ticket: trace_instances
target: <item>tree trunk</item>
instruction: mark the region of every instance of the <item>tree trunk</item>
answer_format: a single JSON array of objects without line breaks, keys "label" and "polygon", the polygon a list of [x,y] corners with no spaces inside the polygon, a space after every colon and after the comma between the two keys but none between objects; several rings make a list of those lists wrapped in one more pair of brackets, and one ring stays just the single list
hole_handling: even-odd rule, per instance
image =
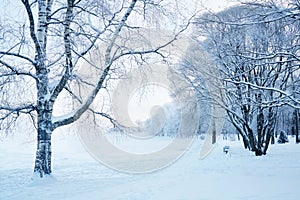
[{"label": "tree trunk", "polygon": [[39,173],[39,174],[41,178],[45,175],[50,175],[52,171],[51,170],[51,133],[47,133],[49,132],[46,130],[39,130],[38,133],[37,147],[35,164],[34,171],[35,173]]},{"label": "tree trunk", "polygon": [[51,173],[51,146],[52,124],[51,118],[52,114],[52,110],[50,105],[49,102],[45,101],[46,102],[38,102],[38,120],[37,141],[37,147],[35,164],[34,171],[35,173],[39,173],[40,177],[43,177],[46,173],[46,175],[50,175]]},{"label": "tree trunk", "polygon": [[274,145],[275,144],[275,140],[274,133],[271,138],[271,144]]},{"label": "tree trunk", "polygon": [[[257,121],[257,129],[258,145],[257,145],[259,149],[261,149],[263,145],[264,139],[263,133],[264,119],[263,109],[262,109],[260,105],[258,109],[259,111],[258,110]],[[260,104],[261,102],[261,96],[259,93],[260,99]]]},{"label": "tree trunk", "polygon": [[300,143],[299,134],[299,123],[298,125],[299,121],[299,116],[298,111],[296,108],[294,111],[294,125],[295,129],[296,141],[297,144]]},{"label": "tree trunk", "polygon": [[[276,117],[277,113],[275,109],[274,111],[274,108],[270,107],[268,110],[269,114],[268,112],[268,121],[266,133],[266,139],[264,148],[263,153],[265,156],[266,154],[266,153],[268,149],[269,145],[271,141],[274,137],[274,133],[276,121]],[[272,143],[274,142],[273,140]]]},{"label": "tree trunk", "polygon": [[266,138],[266,144],[265,145],[263,154],[266,155],[267,150],[269,146],[272,136],[270,132],[270,130],[268,130]]},{"label": "tree trunk", "polygon": [[249,137],[249,141],[251,148],[252,151],[256,153],[255,154],[256,156],[260,156],[264,154],[263,153],[261,149],[262,148],[258,148],[257,144],[257,140],[256,142],[252,129],[250,129],[249,127],[247,128],[249,133],[248,132]]},{"label": "tree trunk", "polygon": [[247,149],[251,150],[250,143],[249,145],[249,140],[246,139],[245,136],[242,135],[243,140],[244,148]]},{"label": "tree trunk", "polygon": [[51,175],[51,136],[53,129],[52,122],[52,118],[53,106],[54,102],[48,100],[50,92],[48,88],[49,82],[48,76],[48,72],[45,66],[45,58],[43,54],[39,56],[38,55],[37,60],[40,66],[37,66],[37,72],[36,72],[38,79],[36,87],[37,87],[37,113],[38,117],[37,122],[37,147],[35,164],[34,169],[34,173],[39,173],[40,177],[42,177],[46,174],[47,175]]},{"label": "tree trunk", "polygon": [[211,119],[213,120],[212,123],[212,144],[215,144],[216,142],[216,130],[215,121],[214,120],[216,119]]},{"label": "tree trunk", "polygon": [[236,131],[237,136],[238,140],[239,142],[240,140],[240,136],[238,131]]}]

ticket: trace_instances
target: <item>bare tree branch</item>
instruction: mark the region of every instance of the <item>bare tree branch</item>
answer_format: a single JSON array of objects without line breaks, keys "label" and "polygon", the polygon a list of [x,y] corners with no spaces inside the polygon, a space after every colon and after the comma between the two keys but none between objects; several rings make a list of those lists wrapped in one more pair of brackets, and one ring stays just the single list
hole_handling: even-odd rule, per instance
[{"label": "bare tree branch", "polygon": [[42,50],[37,38],[35,31],[35,23],[31,8],[31,5],[30,5],[28,0],[22,0],[22,2],[24,5],[29,19],[30,27],[30,35],[35,45],[35,48],[38,54],[41,55],[42,55]]},{"label": "bare tree branch", "polygon": [[16,70],[16,68],[1,60],[0,59],[0,63],[6,67],[11,70],[11,73],[4,73],[0,74],[0,77],[10,76],[17,75],[21,75],[28,76],[35,79],[36,81],[37,79],[38,78],[34,75],[28,72],[22,72],[18,70]]},{"label": "bare tree branch", "polygon": [[101,88],[104,81],[109,71],[112,64],[112,60],[110,55],[113,47],[119,34],[124,26],[135,5],[137,1],[138,0],[132,0],[130,5],[126,12],[125,13],[113,34],[105,53],[105,66],[104,70],[97,83],[95,88],[94,88],[86,101],[76,110],[74,112],[71,116],[67,116],[65,119],[53,122],[53,127],[54,129],[58,127],[70,124],[79,119],[83,113],[87,110],[95,98],[98,92]]},{"label": "bare tree branch", "polygon": [[36,64],[35,61],[34,61],[31,59],[23,55],[17,53],[7,52],[0,51],[0,55],[5,55],[14,56],[19,58],[24,59],[28,61],[32,64],[35,65]]}]

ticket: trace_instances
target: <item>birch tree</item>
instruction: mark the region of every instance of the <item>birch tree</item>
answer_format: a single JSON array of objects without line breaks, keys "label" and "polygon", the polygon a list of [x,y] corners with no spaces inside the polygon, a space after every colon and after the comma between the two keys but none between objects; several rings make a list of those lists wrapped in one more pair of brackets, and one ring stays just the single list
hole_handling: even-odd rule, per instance
[{"label": "birch tree", "polygon": [[[19,0],[26,14],[26,22],[22,24],[17,24],[13,20],[0,23],[1,28],[0,73],[1,101],[0,108],[0,129],[7,129],[17,120],[20,115],[30,114],[37,131],[37,147],[34,171],[42,177],[51,174],[51,136],[54,130],[60,127],[71,124],[80,118],[89,108],[96,96],[103,87],[115,64],[118,60],[126,56],[142,56],[146,54],[158,54],[162,56],[161,49],[170,44],[177,38],[175,33],[173,39],[164,44],[146,49],[138,49],[126,48],[126,38],[121,36],[122,31],[140,29],[134,23],[143,24],[149,18],[154,18],[151,14],[156,12],[164,16],[162,1],[134,0],[114,1],[94,0]],[[89,62],[87,56],[96,49],[100,49],[102,53],[103,65],[93,63],[93,66],[101,71],[96,83],[92,85],[83,80],[76,74],[82,60]],[[54,105],[63,91],[67,91],[78,103],[76,108],[66,115],[59,117],[54,116]],[[86,99],[75,98],[70,86],[74,82],[91,85],[92,89]],[[27,93],[31,98],[15,98],[22,84],[29,87],[20,93]],[[118,46],[116,41],[121,38],[125,41],[122,46]],[[100,113],[104,117],[113,119],[104,113]],[[102,46],[96,46],[101,42]]]}]

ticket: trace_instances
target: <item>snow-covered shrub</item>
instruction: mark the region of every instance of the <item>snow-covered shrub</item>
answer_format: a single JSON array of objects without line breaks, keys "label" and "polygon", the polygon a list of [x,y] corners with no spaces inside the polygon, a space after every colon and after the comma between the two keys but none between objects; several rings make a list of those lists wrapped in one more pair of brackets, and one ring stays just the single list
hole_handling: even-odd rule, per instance
[{"label": "snow-covered shrub", "polygon": [[279,144],[283,144],[289,142],[287,135],[284,131],[281,131],[279,136],[278,141]]}]

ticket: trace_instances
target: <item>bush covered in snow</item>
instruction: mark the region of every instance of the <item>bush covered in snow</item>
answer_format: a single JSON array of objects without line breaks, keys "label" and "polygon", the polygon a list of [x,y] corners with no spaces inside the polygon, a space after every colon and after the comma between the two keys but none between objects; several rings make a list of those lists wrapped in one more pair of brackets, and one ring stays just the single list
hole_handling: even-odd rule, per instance
[{"label": "bush covered in snow", "polygon": [[279,144],[283,144],[289,142],[287,135],[284,131],[281,131],[279,136],[278,141]]}]

